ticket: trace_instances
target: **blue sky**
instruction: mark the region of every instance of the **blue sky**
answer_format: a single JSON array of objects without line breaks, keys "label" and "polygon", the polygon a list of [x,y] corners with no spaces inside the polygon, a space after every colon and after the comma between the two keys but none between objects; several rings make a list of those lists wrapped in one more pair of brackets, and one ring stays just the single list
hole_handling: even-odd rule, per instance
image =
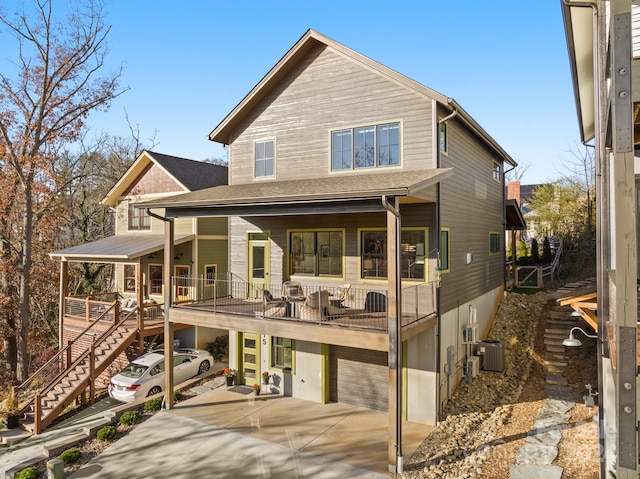
[{"label": "blue sky", "polygon": [[559,0],[530,3],[507,0],[472,2],[464,0],[378,1],[213,1],[106,0],[106,22],[110,24],[108,68],[125,67],[121,83],[131,89],[115,101],[108,113],[94,113],[88,123],[95,130],[125,136],[129,133],[125,118],[125,108],[132,123],[139,125],[143,141],[155,134],[156,151],[196,159],[223,156],[222,148],[205,137],[309,28],[313,29],[459,102],[518,162],[529,165],[522,182],[535,183],[557,178],[579,143],[579,136]]}]

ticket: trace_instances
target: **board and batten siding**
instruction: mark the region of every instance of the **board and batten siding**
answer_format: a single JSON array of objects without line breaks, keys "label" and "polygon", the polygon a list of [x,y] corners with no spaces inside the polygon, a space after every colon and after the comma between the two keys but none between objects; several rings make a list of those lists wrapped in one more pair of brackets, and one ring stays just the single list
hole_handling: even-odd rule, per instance
[{"label": "board and batten siding", "polygon": [[[441,276],[441,315],[456,308],[457,304],[465,303],[479,297],[504,283],[504,223],[503,182],[493,179],[493,160],[502,164],[501,159],[482,144],[460,122],[453,119],[448,122],[448,154],[441,157],[442,167],[454,168],[454,174],[441,183],[441,227],[449,229],[450,245],[450,270]],[[489,254],[490,232],[500,233],[501,241],[501,252],[497,254]],[[467,265],[467,253],[471,253],[474,259]]]},{"label": "board and batten siding", "polygon": [[[330,173],[330,132],[334,130],[397,121],[402,125],[402,169],[423,169],[435,166],[431,147],[432,101],[388,79],[327,47],[318,46],[310,51],[234,130],[230,143],[229,184],[242,184],[254,181],[254,142],[271,139],[275,141],[276,180],[311,178],[346,172]],[[386,167],[386,172],[397,167]]]},{"label": "board and batten siding", "polygon": [[[337,229],[345,231],[345,278],[332,278],[307,276],[295,277],[303,284],[307,279],[315,285],[333,282],[335,287],[345,281],[355,285],[360,281],[358,240],[358,229],[363,228],[386,228],[386,213],[353,213],[295,216],[230,218],[230,263],[232,272],[245,279],[247,278],[247,248],[246,241],[248,232],[269,231],[271,239],[271,282],[279,283],[288,279],[287,263],[288,245],[288,230],[301,230]],[[434,223],[435,212],[435,204],[401,204],[402,227],[413,227],[428,228],[428,252],[434,248],[437,240]],[[428,281],[436,279],[429,276]]]}]

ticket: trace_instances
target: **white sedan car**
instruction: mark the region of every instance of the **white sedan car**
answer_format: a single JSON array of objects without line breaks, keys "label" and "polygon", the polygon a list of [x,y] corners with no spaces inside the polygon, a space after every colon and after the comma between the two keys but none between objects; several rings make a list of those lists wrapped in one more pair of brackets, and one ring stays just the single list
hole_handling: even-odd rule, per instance
[{"label": "white sedan car", "polygon": [[[116,375],[111,378],[108,388],[109,396],[121,402],[132,402],[161,392],[164,387],[164,351],[158,350],[146,354],[135,359]],[[213,359],[210,353],[205,350],[183,348],[173,352],[174,376],[174,384],[178,384],[190,378],[208,371],[213,363]]]}]

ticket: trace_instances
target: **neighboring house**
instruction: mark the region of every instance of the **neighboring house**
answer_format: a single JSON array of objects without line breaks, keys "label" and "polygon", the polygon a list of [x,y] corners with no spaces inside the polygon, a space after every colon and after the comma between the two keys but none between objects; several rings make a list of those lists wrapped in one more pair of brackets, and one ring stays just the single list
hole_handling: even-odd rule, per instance
[{"label": "neighboring house", "polygon": [[601,470],[601,477],[638,478],[638,367],[640,363],[637,356],[638,288],[638,208],[640,169],[637,152],[640,147],[640,9],[638,1],[611,0],[592,2],[563,2],[563,14],[581,136],[583,142],[595,141],[597,173],[597,303],[586,306],[580,304],[585,298],[567,299],[598,332],[598,406]]},{"label": "neighboring house", "polygon": [[[79,369],[67,375],[73,377],[60,387],[63,393],[46,388],[40,391],[33,407],[37,410],[33,428],[36,433],[51,423],[60,412],[88,388],[93,398],[95,386],[103,383],[127,358],[138,354],[161,336],[164,326],[164,311],[163,296],[170,281],[165,277],[165,240],[163,211],[158,209],[150,216],[146,209],[133,206],[136,201],[164,198],[227,183],[228,170],[226,166],[209,164],[148,151],[143,151],[103,200],[103,204],[112,207],[116,218],[115,235],[92,242],[55,251],[50,256],[61,261],[60,306],[59,322],[60,340],[59,357],[66,367]],[[187,218],[176,221],[170,274],[180,278],[201,277],[205,284],[212,284],[218,274],[226,275],[228,263],[228,237],[227,220],[223,218]],[[69,262],[109,263],[114,265],[114,290],[82,296],[69,295]],[[204,347],[226,331],[189,325],[177,325],[178,336],[187,346]],[[172,296],[179,300],[187,295],[187,288],[178,281]]]},{"label": "neighboring house", "polygon": [[189,283],[193,296],[187,301],[169,297],[168,323],[201,325],[230,330],[230,365],[238,371],[237,381],[250,385],[260,381],[261,371],[272,375],[269,391],[322,403],[334,401],[390,411],[390,465],[395,465],[394,449],[398,412],[406,420],[436,425],[442,407],[464,372],[465,358],[474,348],[462,340],[467,325],[486,335],[503,294],[505,281],[504,235],[505,231],[504,166],[516,163],[458,103],[310,29],[209,135],[210,140],[229,146],[229,185],[135,204],[158,212],[177,223],[197,218],[229,218],[229,276],[217,279],[213,292],[200,287],[202,279],[193,277]]},{"label": "neighboring house", "polygon": [[[531,206],[531,202],[534,196],[536,189],[542,186],[541,184],[525,185],[521,185],[520,182],[514,181],[507,184],[507,199],[515,199],[520,206],[520,210],[523,218],[526,223],[526,229],[520,232],[516,236],[516,241],[525,241],[529,246],[533,238],[537,239],[541,246],[544,237],[552,234],[547,224],[541,222],[536,212]],[[506,243],[509,247],[510,242]]]}]

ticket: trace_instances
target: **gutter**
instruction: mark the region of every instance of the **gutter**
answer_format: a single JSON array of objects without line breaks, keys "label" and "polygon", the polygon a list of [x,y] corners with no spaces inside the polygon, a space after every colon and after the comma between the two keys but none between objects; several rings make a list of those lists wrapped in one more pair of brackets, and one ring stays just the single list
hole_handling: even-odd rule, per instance
[{"label": "gutter", "polygon": [[[441,224],[440,220],[441,214],[441,182],[436,183],[436,203],[435,220],[437,255],[437,266],[436,297],[436,361],[436,394],[437,414],[436,423],[440,423],[441,405],[442,403],[441,398],[440,373],[442,365],[441,356],[441,298],[440,277],[441,257],[440,253],[442,249],[441,240]],[[435,148],[437,149],[436,158],[436,168],[441,169],[440,132],[440,125],[458,116],[458,109],[454,108],[451,113],[437,122]]]}]

